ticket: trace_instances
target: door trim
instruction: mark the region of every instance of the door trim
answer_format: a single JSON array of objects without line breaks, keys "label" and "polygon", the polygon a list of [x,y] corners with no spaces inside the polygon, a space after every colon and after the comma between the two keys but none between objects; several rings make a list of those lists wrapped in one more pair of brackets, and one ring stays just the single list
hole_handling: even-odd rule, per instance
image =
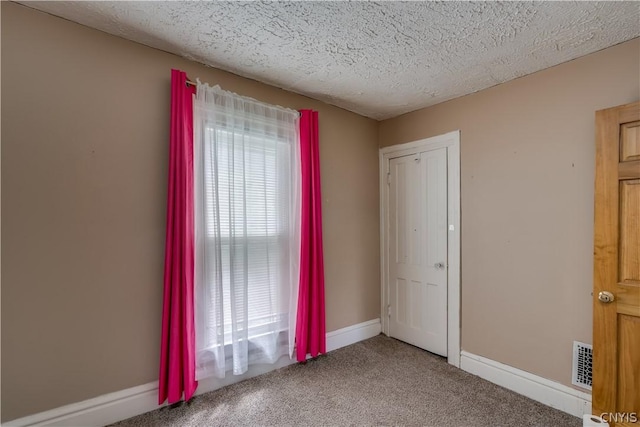
[{"label": "door trim", "polygon": [[379,154],[380,217],[381,295],[381,308],[382,330],[384,334],[389,335],[389,319],[386,307],[389,301],[388,292],[388,266],[386,237],[388,213],[386,208],[388,195],[387,177],[390,159],[440,148],[447,148],[448,208],[448,224],[453,226],[454,230],[448,230],[448,262],[449,266],[447,281],[447,355],[448,363],[460,368],[460,361],[461,347],[460,343],[461,331],[461,297],[460,247],[461,237],[460,220],[461,216],[460,207],[460,130],[412,142],[381,148]]}]

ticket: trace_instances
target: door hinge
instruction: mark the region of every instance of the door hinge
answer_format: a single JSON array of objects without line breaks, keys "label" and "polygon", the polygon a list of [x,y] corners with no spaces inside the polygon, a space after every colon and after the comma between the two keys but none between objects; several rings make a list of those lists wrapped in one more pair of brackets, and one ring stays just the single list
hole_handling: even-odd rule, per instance
[{"label": "door hinge", "polygon": [[387,184],[390,185],[391,179],[391,174],[389,173],[387,173]]},{"label": "door hinge", "polygon": [[390,319],[391,316],[391,307],[390,303],[387,307],[387,314]]}]

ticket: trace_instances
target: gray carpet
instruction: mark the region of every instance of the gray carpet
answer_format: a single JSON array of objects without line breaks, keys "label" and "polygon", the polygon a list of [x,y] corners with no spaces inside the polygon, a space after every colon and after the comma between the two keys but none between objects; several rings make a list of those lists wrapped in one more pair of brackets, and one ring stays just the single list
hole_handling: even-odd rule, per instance
[{"label": "gray carpet", "polygon": [[116,426],[179,426],[258,425],[281,426],[350,425],[469,426],[582,426],[580,419],[541,404],[453,367],[442,358],[393,339],[381,335],[371,339],[340,349],[305,364],[292,365],[194,398],[191,402],[178,407],[161,409],[120,422]]}]

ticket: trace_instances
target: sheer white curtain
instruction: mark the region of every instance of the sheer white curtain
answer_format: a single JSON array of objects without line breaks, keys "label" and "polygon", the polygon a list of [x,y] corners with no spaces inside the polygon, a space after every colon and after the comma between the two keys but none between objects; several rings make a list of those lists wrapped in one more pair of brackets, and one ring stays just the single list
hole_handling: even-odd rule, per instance
[{"label": "sheer white curtain", "polygon": [[280,356],[293,354],[299,273],[300,224],[300,181],[298,112],[266,104],[198,82],[194,111],[194,150],[195,234],[196,378],[200,379],[211,376],[224,377],[228,370],[237,375],[246,372],[251,363],[274,363]]}]

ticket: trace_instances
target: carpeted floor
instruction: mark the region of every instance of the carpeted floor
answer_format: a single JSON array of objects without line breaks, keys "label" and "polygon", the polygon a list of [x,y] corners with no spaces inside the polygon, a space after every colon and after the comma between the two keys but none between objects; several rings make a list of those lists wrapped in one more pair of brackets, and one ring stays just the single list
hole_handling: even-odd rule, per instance
[{"label": "carpeted floor", "polygon": [[545,426],[582,426],[580,419],[548,407],[451,366],[442,358],[396,340],[381,335],[371,339],[340,349],[302,365],[293,365],[196,397],[190,403],[174,408],[164,408],[120,422],[116,426],[179,426],[258,425],[281,426],[352,425],[461,426]]}]

